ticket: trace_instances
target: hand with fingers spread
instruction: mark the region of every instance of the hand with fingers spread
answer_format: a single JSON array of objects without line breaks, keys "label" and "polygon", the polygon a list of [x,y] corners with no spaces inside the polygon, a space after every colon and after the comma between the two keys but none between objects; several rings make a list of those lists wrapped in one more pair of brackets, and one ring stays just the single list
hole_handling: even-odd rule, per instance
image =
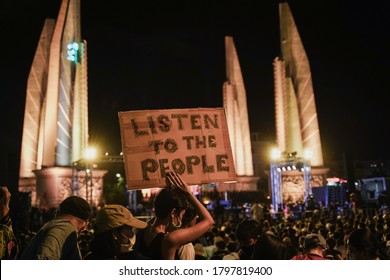
[{"label": "hand with fingers spread", "polygon": [[188,186],[181,177],[180,175],[174,172],[167,172],[167,186],[172,188],[176,188],[180,189],[188,194],[190,191],[188,187]]}]

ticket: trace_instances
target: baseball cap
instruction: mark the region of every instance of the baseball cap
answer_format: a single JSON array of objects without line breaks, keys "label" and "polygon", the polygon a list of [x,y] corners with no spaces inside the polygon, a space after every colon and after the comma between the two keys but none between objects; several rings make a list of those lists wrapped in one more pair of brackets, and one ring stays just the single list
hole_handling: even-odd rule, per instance
[{"label": "baseball cap", "polygon": [[327,249],[327,244],[325,238],[319,234],[310,233],[312,234],[306,234],[304,241],[304,245],[305,249],[310,249],[315,247],[318,245],[319,245],[325,249]]},{"label": "baseball cap", "polygon": [[100,233],[122,226],[126,225],[141,229],[146,228],[148,224],[145,222],[138,219],[134,217],[130,211],[126,208],[124,206],[115,204],[110,204],[112,205],[107,205],[101,208],[97,213],[95,224],[96,229],[94,233]]},{"label": "baseball cap", "polygon": [[62,201],[59,207],[62,214],[68,214],[79,218],[83,220],[86,220],[90,218],[91,214],[91,207],[88,202],[84,199],[80,197],[76,196],[71,196]]}]

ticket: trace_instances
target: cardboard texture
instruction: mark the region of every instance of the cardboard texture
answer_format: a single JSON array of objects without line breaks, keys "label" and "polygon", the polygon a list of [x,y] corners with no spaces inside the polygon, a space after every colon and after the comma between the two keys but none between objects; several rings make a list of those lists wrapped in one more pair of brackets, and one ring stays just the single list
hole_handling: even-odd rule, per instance
[{"label": "cardboard texture", "polygon": [[119,118],[123,153],[128,189],[138,189],[160,187],[165,187],[165,172],[172,171],[179,173],[185,182],[190,185],[217,182],[236,181],[236,175],[224,108],[192,108],[188,109],[145,110],[118,112]]}]

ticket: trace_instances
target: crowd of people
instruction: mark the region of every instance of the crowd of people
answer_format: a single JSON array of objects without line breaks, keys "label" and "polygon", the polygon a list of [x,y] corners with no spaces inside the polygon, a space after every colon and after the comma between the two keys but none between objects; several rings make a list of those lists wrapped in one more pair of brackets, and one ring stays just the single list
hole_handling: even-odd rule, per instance
[{"label": "crowd of people", "polygon": [[220,217],[220,212],[216,215],[205,207],[191,192],[187,185],[177,173],[167,172],[166,188],[161,189],[154,199],[153,209],[154,215],[149,221],[137,219],[128,208],[117,204],[109,204],[102,207],[95,212],[83,198],[72,196],[65,199],[59,206],[58,213],[48,220],[27,238],[17,236],[12,229],[9,205],[11,195],[6,187],[1,187],[0,212],[0,246],[1,259],[23,259],[27,260],[42,259],[102,260],[127,259],[152,260],[312,260],[390,260],[390,215],[377,212],[373,215],[368,215],[363,212],[350,215],[325,215],[320,211],[315,211],[309,215],[294,216],[290,214],[273,217],[265,215],[262,205],[257,202],[251,208],[250,215],[238,220]]}]

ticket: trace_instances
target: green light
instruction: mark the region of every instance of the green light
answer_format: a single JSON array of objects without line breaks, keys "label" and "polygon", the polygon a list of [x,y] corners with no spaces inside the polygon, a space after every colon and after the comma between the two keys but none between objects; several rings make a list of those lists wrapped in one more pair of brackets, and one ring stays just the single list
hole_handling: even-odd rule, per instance
[{"label": "green light", "polygon": [[73,42],[68,44],[67,45],[67,60],[72,61],[76,63],[78,62],[78,56],[79,44],[77,42]]}]

